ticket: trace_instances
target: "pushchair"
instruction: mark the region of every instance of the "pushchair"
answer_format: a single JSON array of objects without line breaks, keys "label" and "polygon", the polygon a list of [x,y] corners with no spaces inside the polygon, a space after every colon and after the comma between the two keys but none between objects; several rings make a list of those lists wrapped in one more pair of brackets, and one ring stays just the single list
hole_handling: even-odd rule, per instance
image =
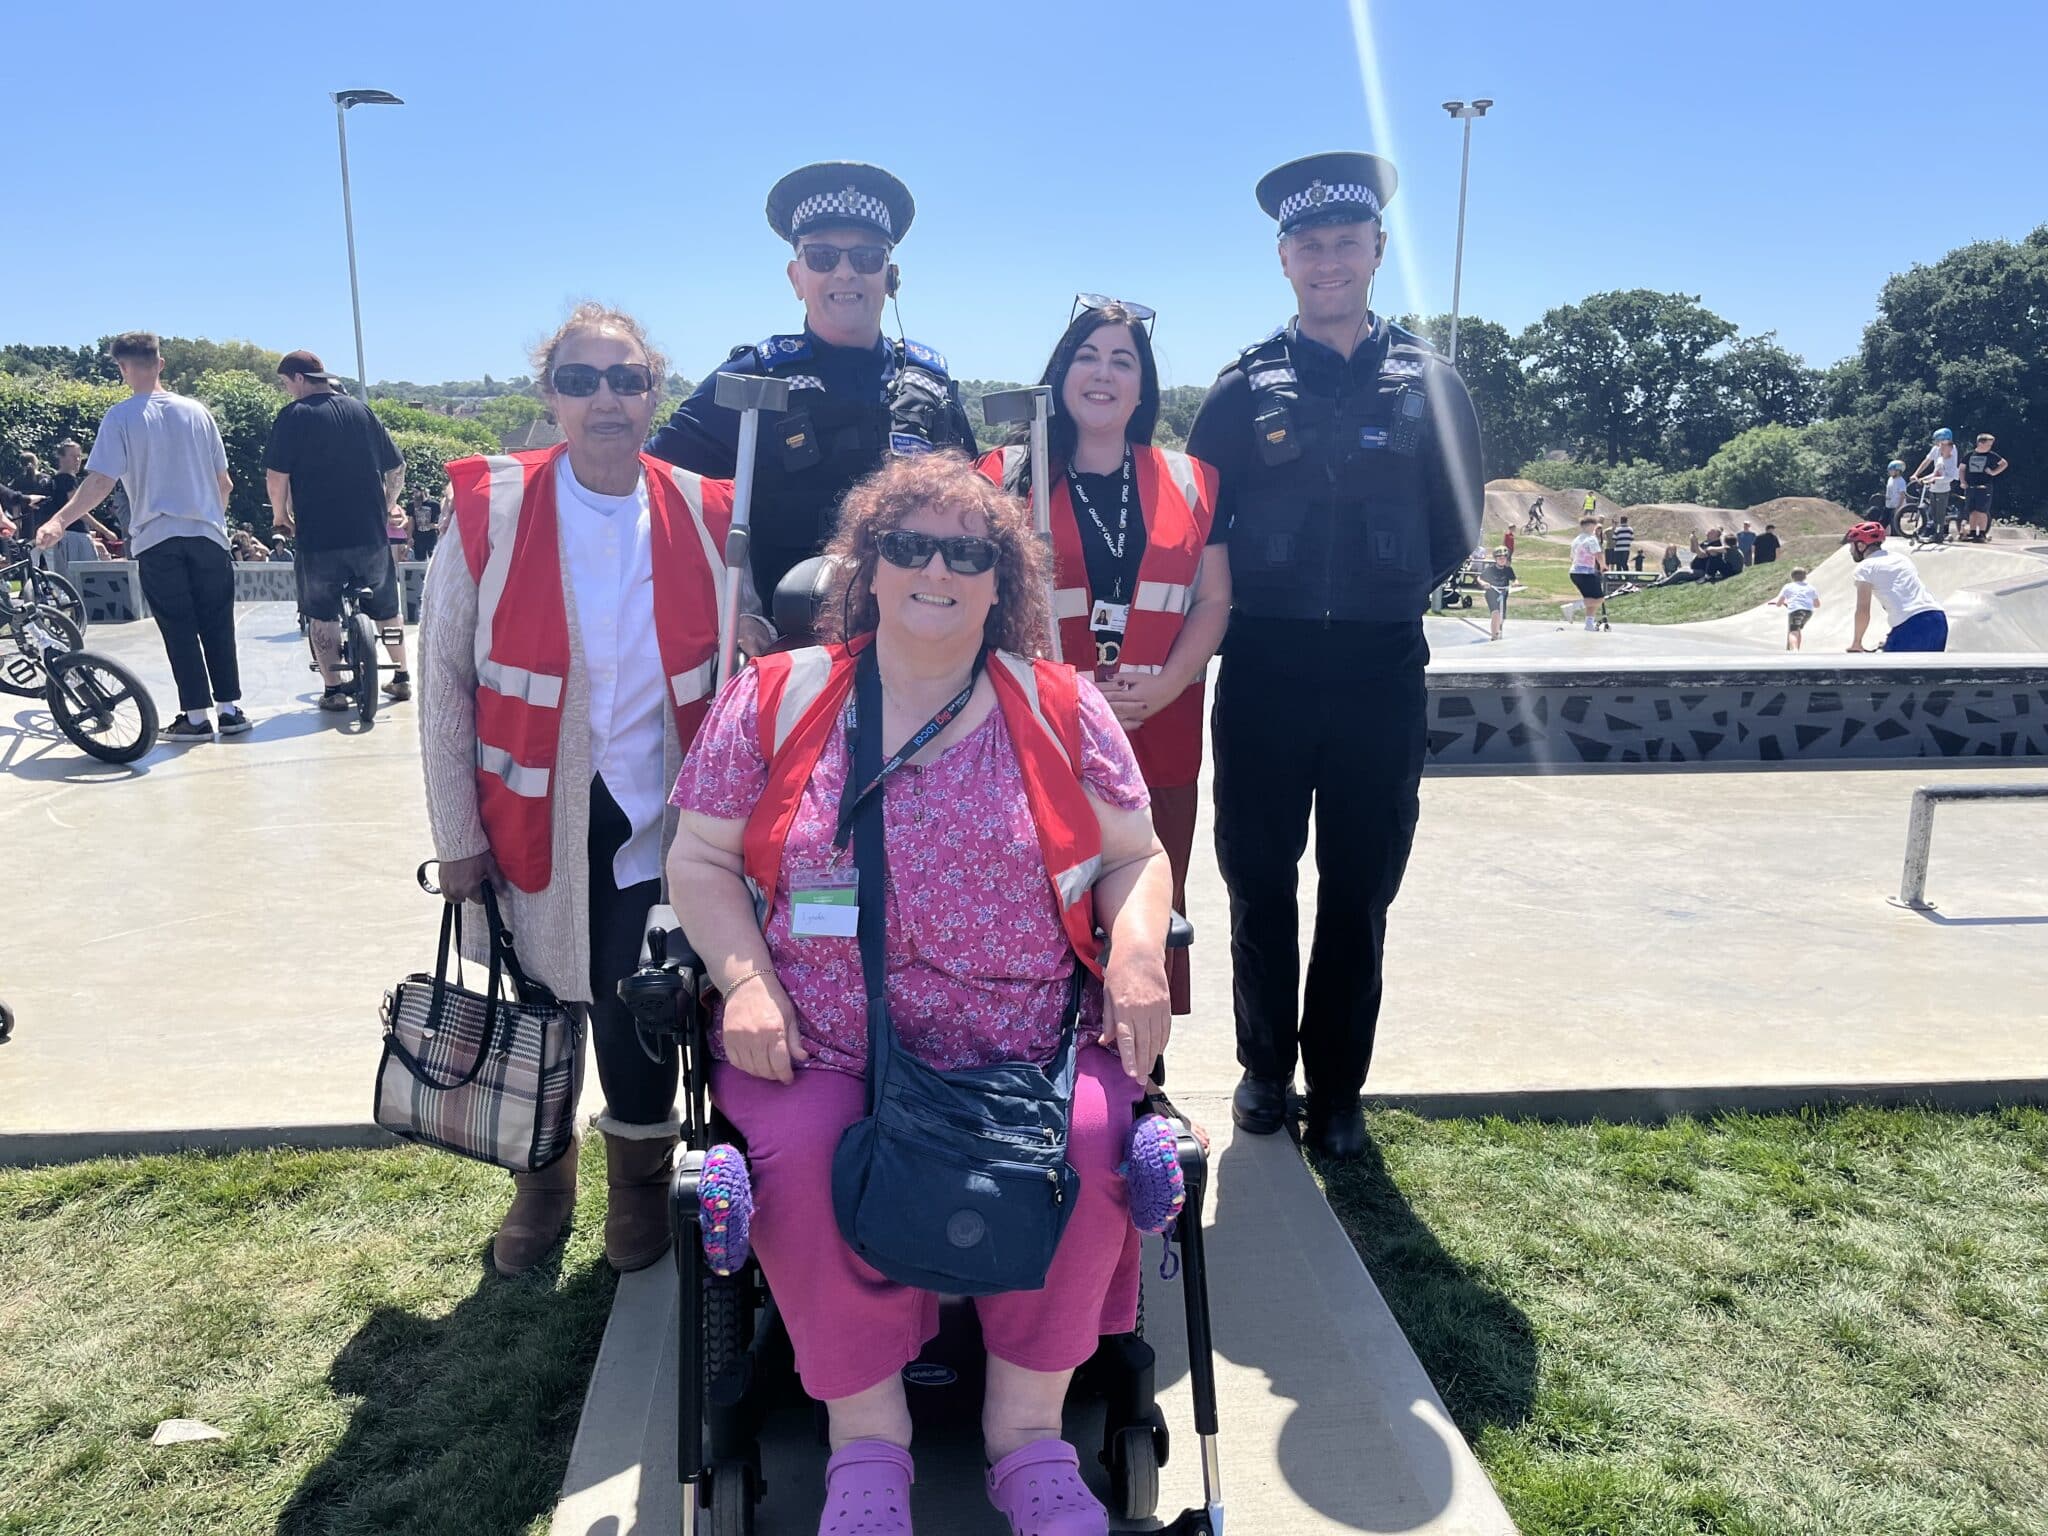
[{"label": "pushchair", "polygon": [[[670,908],[649,912],[640,969],[620,983],[619,993],[651,1051],[675,1050],[680,1063],[678,1098],[681,1140],[671,1191],[673,1254],[678,1276],[678,1475],[683,1487],[683,1536],[750,1536],[764,1495],[762,1440],[771,1401],[781,1406],[798,1393],[789,1338],[759,1266],[750,1257],[729,1274],[716,1273],[705,1255],[704,1224],[718,1218],[706,1205],[707,1164],[720,1147],[744,1152],[743,1140],[710,1104],[707,1033],[711,989]],[[1145,1339],[1142,1302],[1136,1331],[1103,1340],[1094,1358],[1076,1372],[1068,1400],[1085,1393],[1103,1408],[1101,1461],[1109,1482],[1111,1519],[1150,1521],[1157,1510],[1159,1469],[1168,1462],[1172,1436],[1155,1398],[1155,1353]],[[1207,1180],[1206,1153],[1185,1117],[1158,1091],[1139,1103],[1138,1114],[1159,1113],[1171,1120],[1186,1202],[1164,1236],[1178,1251],[1188,1335],[1189,1376],[1202,1464],[1204,1504],[1157,1528],[1177,1536],[1220,1536],[1223,1526],[1216,1396],[1201,1215]],[[771,600],[775,623],[790,645],[806,643],[828,584],[825,560],[813,557],[786,573]],[[930,1357],[957,1340],[959,1307],[949,1307],[935,1343],[905,1372],[951,1376],[953,1367]],[[1167,947],[1186,948],[1192,941],[1192,927],[1175,913]],[[1155,1066],[1152,1082],[1164,1084],[1163,1067]]]}]

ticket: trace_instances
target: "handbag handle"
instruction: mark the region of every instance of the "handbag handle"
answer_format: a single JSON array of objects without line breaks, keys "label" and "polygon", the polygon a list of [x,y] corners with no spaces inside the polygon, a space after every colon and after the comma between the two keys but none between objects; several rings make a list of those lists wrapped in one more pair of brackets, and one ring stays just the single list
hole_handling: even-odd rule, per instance
[{"label": "handbag handle", "polygon": [[[390,1043],[412,1074],[437,1091],[452,1091],[471,1085],[498,1046],[498,1035],[511,1029],[511,1018],[502,998],[502,982],[508,969],[516,987],[524,989],[529,986],[511,951],[510,934],[503,928],[492,889],[487,881],[481,890],[490,932],[491,961],[486,988],[483,1028],[475,1058],[464,1074],[449,1080],[438,1079],[395,1038]],[[426,1025],[431,1031],[443,1028],[448,1002],[447,960],[453,940],[458,972],[457,988],[461,988],[461,903],[445,902]],[[421,863],[415,876],[424,890],[433,895],[441,894],[425,873],[432,860]]]}]

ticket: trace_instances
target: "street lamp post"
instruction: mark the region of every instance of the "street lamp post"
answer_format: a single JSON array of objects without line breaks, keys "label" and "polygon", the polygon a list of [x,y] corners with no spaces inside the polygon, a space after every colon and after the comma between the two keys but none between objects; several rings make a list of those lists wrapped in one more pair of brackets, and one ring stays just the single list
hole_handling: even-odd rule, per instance
[{"label": "street lamp post", "polygon": [[363,398],[367,402],[367,375],[365,367],[356,256],[354,241],[345,120],[345,112],[353,106],[366,104],[403,105],[401,98],[381,90],[353,89],[332,93],[331,98],[336,106],[342,183],[356,354],[358,386]]},{"label": "street lamp post", "polygon": [[1490,99],[1476,99],[1471,102],[1453,101],[1443,103],[1443,107],[1452,118],[1464,122],[1453,300],[1448,361],[1455,367],[1457,358],[1462,276],[1462,259],[1466,217],[1466,199],[1468,186],[1472,119],[1483,117],[1494,102]]}]

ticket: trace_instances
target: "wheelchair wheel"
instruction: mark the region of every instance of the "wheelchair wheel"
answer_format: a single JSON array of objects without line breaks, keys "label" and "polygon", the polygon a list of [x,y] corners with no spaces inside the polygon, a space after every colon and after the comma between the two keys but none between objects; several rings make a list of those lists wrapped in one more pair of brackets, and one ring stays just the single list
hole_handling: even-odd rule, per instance
[{"label": "wheelchair wheel", "polygon": [[53,659],[44,697],[61,732],[84,752],[106,763],[127,764],[142,758],[156,743],[159,717],[152,698],[140,680],[120,664],[88,652],[76,651]]},{"label": "wheelchair wheel", "polygon": [[365,613],[357,612],[351,615],[345,638],[344,664],[352,671],[356,712],[361,723],[368,725],[374,720],[379,700],[376,625]]},{"label": "wheelchair wheel", "polygon": [[86,608],[81,593],[74,583],[57,572],[38,568],[32,572],[28,585],[36,605],[59,610],[81,633],[87,626]]},{"label": "wheelchair wheel", "polygon": [[46,690],[47,679],[42,660],[42,643],[61,651],[77,651],[83,645],[80,627],[54,607],[39,606],[27,622],[31,628],[39,627],[45,632],[41,637],[31,636],[31,647],[26,650],[16,643],[12,627],[0,628],[0,690],[17,696],[33,698],[42,696]]},{"label": "wheelchair wheel", "polygon": [[1115,1434],[1105,1459],[1112,1495],[1111,1508],[1117,1518],[1132,1522],[1150,1520],[1156,1513],[1159,1497],[1160,1442],[1165,1433],[1164,1413],[1155,1406],[1150,1423],[1127,1425]]},{"label": "wheelchair wheel", "polygon": [[713,1469],[708,1520],[708,1536],[754,1536],[756,1529],[755,1508],[758,1497],[752,1468],[743,1463],[720,1463]]}]

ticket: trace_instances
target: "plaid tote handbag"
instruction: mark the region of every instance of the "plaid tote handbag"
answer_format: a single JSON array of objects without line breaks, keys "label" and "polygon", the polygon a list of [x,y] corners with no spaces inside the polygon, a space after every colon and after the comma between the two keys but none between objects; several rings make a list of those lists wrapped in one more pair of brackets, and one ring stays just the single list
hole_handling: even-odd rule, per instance
[{"label": "plaid tote handbag", "polygon": [[[379,1126],[401,1137],[519,1172],[539,1170],[558,1160],[571,1146],[583,1045],[581,1017],[523,974],[488,882],[481,897],[490,932],[489,982],[482,996],[462,984],[460,903],[445,903],[435,973],[410,975],[384,996],[384,1047],[376,1078],[374,1117]],[[456,980],[447,979],[451,941],[456,951]],[[420,866],[420,884],[431,892],[425,865]]]}]

